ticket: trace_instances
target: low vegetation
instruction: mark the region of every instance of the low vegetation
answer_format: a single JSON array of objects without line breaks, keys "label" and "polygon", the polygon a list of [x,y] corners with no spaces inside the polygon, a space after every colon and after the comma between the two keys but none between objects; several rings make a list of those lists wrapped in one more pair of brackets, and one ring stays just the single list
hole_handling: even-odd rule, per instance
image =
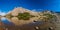
[{"label": "low vegetation", "polygon": [[43,17],[43,20],[46,21],[51,20],[57,16],[47,13],[42,15],[46,17]]},{"label": "low vegetation", "polygon": [[19,19],[28,20],[32,17],[33,17],[35,16],[31,15],[27,12],[23,13],[19,13],[17,17],[18,17]]}]

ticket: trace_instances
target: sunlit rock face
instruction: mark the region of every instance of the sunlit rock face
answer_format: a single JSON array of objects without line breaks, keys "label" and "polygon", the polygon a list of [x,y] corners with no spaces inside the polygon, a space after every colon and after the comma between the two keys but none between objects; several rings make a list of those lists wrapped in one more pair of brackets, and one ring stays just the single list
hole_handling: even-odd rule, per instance
[{"label": "sunlit rock face", "polygon": [[20,7],[21,8],[17,7],[19,8],[14,8],[12,12],[10,13],[14,16],[18,16],[18,13],[21,13],[25,12],[25,9],[24,9]]},{"label": "sunlit rock face", "polygon": [[32,15],[38,15],[38,13],[36,12],[31,11],[27,9],[20,7],[16,8],[15,7],[11,13],[13,16],[17,16],[19,14],[17,13],[22,13],[27,12],[31,14]]},{"label": "sunlit rock face", "polygon": [[12,16],[17,16],[19,11],[18,10],[20,9],[15,8],[17,9],[14,9],[11,13]]}]

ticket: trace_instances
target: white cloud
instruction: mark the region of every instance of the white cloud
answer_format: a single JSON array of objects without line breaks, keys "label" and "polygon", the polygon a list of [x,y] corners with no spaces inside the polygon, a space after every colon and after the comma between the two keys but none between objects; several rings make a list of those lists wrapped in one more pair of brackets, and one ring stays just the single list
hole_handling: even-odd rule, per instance
[{"label": "white cloud", "polygon": [[36,9],[31,10],[35,12],[36,12]]},{"label": "white cloud", "polygon": [[34,9],[31,11],[37,12],[38,11],[39,12],[44,10],[42,9]]},{"label": "white cloud", "polygon": [[0,12],[1,17],[2,16],[6,15],[6,13],[1,11]]}]

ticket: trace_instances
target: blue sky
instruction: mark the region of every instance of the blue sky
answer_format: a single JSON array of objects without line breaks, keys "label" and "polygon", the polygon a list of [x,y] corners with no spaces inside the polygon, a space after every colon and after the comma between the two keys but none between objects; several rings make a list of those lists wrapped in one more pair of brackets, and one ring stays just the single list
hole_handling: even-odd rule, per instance
[{"label": "blue sky", "polygon": [[0,12],[6,12],[10,11],[14,9],[14,7],[21,7],[26,8],[31,10],[36,9],[36,11],[43,11],[38,9],[42,9],[46,10],[46,9],[57,12],[60,12],[60,0],[0,0]]}]

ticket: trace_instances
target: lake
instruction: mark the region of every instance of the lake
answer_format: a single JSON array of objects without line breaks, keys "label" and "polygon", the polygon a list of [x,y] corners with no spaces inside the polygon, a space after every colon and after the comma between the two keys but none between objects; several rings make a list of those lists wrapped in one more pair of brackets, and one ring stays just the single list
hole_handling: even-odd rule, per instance
[{"label": "lake", "polygon": [[[10,30],[36,30],[36,28],[37,26],[40,30],[40,28],[43,30],[47,29],[46,28],[46,27],[50,27],[51,23],[47,23],[46,21],[46,23],[42,21],[32,22],[28,24],[20,25],[22,26],[17,26],[12,22],[6,18],[5,17],[1,17],[3,18],[0,18],[0,23],[1,21],[4,25],[3,29],[4,28]],[[43,28],[44,29],[42,29],[42,28]]]}]

